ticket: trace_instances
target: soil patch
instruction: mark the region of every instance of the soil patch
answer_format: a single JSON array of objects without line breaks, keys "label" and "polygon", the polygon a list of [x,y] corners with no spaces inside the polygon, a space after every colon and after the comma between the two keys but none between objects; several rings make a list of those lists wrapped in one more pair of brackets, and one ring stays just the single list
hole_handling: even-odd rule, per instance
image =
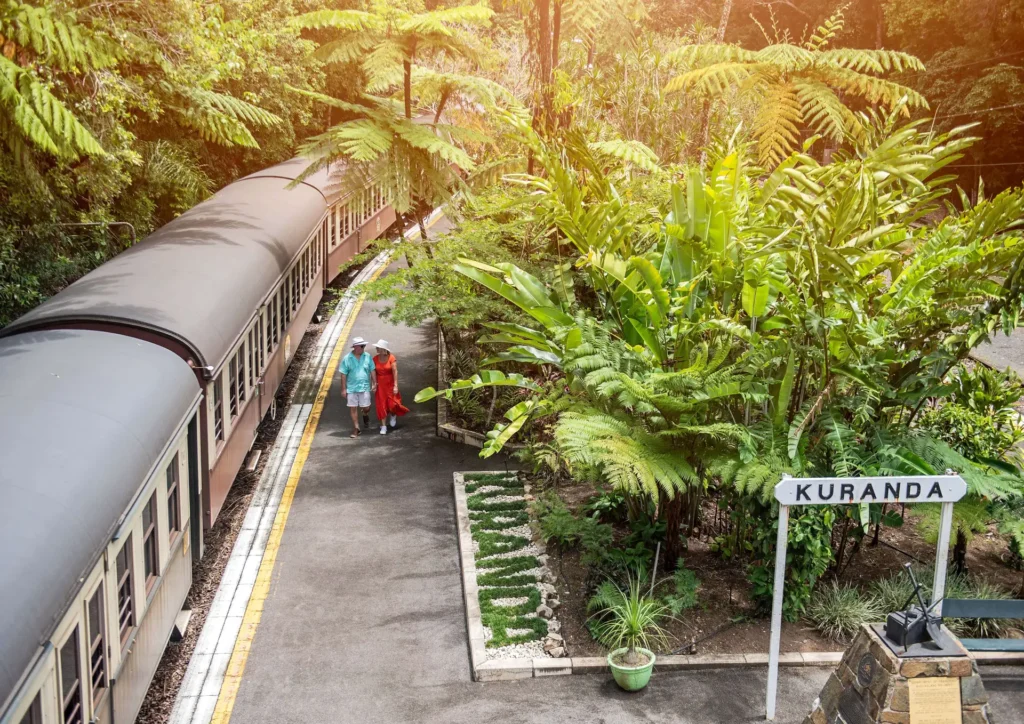
[{"label": "soil patch", "polygon": [[637,663],[630,664],[626,662],[627,652],[624,652],[613,657],[612,662],[617,666],[628,668],[641,668],[647,665],[650,661],[650,657],[641,652],[637,651],[636,653]]},{"label": "soil patch", "polygon": [[253,491],[262,473],[285,417],[284,412],[290,404],[300,375],[326,326],[343,292],[361,267],[354,267],[338,277],[326,291],[309,326],[295,353],[276,396],[277,407],[280,412],[275,421],[268,415],[259,426],[253,448],[264,450],[255,471],[240,470],[226,499],[217,521],[211,530],[206,532],[204,557],[193,565],[193,581],[185,605],[193,611],[184,640],[168,644],[136,720],[138,724],[163,724],[167,722],[196,644],[250,503]]}]

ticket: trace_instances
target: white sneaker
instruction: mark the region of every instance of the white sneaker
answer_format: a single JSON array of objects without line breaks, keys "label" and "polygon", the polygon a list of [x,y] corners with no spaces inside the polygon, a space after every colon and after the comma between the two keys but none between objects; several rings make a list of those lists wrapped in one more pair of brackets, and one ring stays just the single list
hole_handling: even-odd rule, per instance
[{"label": "white sneaker", "polygon": [[381,425],[379,434],[383,435],[387,434],[387,428],[385,425]]},{"label": "white sneaker", "polygon": [[393,414],[389,416],[388,424],[393,428],[396,427],[397,423],[397,415]]}]

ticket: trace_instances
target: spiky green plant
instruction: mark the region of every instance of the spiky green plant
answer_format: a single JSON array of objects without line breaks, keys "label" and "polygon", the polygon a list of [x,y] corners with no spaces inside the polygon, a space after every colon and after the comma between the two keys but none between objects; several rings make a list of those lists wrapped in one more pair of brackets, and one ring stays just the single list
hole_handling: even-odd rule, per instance
[{"label": "spiky green plant", "polygon": [[881,621],[885,613],[877,599],[848,583],[842,584],[837,581],[831,581],[822,586],[818,587],[812,596],[805,615],[825,637],[838,642],[847,642],[859,629],[861,624]]},{"label": "spiky green plant", "polygon": [[668,608],[657,600],[643,596],[641,582],[638,577],[630,576],[626,590],[611,580],[603,582],[588,602],[587,609],[590,619],[589,626],[595,638],[602,644],[610,649],[627,648],[622,662],[629,666],[636,666],[642,663],[637,648],[643,648],[652,651],[668,642],[669,634],[660,624],[671,618]]}]

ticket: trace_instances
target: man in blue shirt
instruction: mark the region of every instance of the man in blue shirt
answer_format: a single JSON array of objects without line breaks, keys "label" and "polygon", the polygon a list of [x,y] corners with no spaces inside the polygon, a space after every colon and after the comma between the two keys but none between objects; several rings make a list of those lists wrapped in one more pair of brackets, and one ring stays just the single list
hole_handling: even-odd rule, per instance
[{"label": "man in blue shirt", "polygon": [[355,438],[361,434],[358,418],[360,409],[362,409],[363,423],[369,428],[369,413],[371,394],[376,388],[376,377],[375,366],[371,356],[365,353],[366,341],[360,337],[355,337],[352,341],[352,351],[345,356],[340,366],[342,395],[347,401],[353,426],[353,431],[350,437]]}]

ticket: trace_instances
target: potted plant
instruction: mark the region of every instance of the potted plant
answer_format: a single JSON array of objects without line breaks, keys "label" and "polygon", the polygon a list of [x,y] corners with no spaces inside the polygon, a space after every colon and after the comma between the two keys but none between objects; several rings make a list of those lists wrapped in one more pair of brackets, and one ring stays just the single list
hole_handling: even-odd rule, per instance
[{"label": "potted plant", "polygon": [[649,682],[656,657],[652,650],[655,644],[667,641],[667,634],[659,624],[670,616],[667,607],[657,601],[642,595],[640,581],[631,577],[629,581],[628,590],[624,590],[610,580],[601,585],[588,603],[588,610],[591,614],[590,627],[596,639],[611,650],[607,659],[616,683],[626,691],[637,691],[643,689]]}]

